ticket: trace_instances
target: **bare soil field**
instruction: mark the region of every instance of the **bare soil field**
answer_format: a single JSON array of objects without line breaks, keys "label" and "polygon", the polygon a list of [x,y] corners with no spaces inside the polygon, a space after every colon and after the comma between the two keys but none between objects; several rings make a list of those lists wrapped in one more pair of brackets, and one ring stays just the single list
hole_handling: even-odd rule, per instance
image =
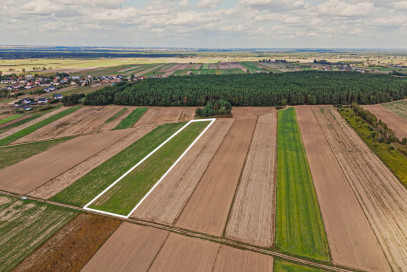
[{"label": "bare soil field", "polygon": [[58,109],[50,112],[44,115],[26,123],[17,127],[11,129],[1,134],[0,135],[0,139],[6,138],[7,137],[19,131],[35,124],[52,116],[67,109],[68,108],[62,107]]},{"label": "bare soil field", "polygon": [[232,127],[209,166],[185,207],[176,223],[177,227],[189,229],[196,231],[218,236],[222,235],[240,176],[251,141],[254,129],[257,121],[257,116],[248,118],[236,119]]},{"label": "bare soil field", "polygon": [[[81,272],[100,271],[147,271],[157,255],[166,240],[169,233],[166,231],[156,229],[132,224],[125,222],[117,230],[86,265]],[[166,271],[165,269],[161,271]]]},{"label": "bare soil field", "polygon": [[99,130],[103,126],[104,122],[116,113],[123,107],[119,106],[107,106],[103,107],[95,106],[86,106],[73,113],[61,118],[58,120],[47,125],[24,137],[16,141],[15,143],[19,143],[45,140],[92,133]]},{"label": "bare soil field", "polygon": [[271,247],[274,239],[275,192],[276,158],[276,147],[277,118],[275,113],[270,113],[259,117],[257,123],[249,151],[236,194],[229,219],[226,229],[226,237],[263,247]]},{"label": "bare soil field", "polygon": [[177,64],[173,66],[168,69],[166,69],[165,73],[162,75],[167,77],[169,76],[174,73],[174,72],[178,70],[182,70],[186,69],[191,65],[189,64]]},{"label": "bare soil field", "polygon": [[77,180],[85,175],[93,169],[112,157],[117,154],[142,137],[147,134],[155,128],[155,126],[145,126],[139,128],[131,129],[133,132],[126,136],[110,146],[85,160],[54,178],[53,178],[43,185],[28,194],[31,196],[46,199],[50,198],[72,184]]},{"label": "bare soil field", "polygon": [[61,229],[21,263],[13,270],[14,272],[25,271],[79,271],[89,260],[109,237],[119,226],[121,222],[120,220],[102,216],[81,213]]},{"label": "bare soil field", "polygon": [[405,271],[407,264],[407,191],[384,164],[374,154],[364,143],[341,116],[333,107],[324,107],[324,111],[321,111],[319,107],[314,107],[313,111],[321,126],[334,153],[341,167],[373,229],[383,249],[393,271]]},{"label": "bare soil field", "polygon": [[242,117],[257,116],[262,115],[267,113],[271,113],[275,112],[275,109],[272,107],[233,107],[232,110],[232,115],[237,118]]},{"label": "bare soil field", "polygon": [[364,109],[369,111],[375,115],[379,119],[380,119],[387,124],[389,128],[393,130],[395,132],[397,137],[401,139],[405,137],[407,138],[407,120],[401,117],[392,111],[380,105],[361,105]]},{"label": "bare soil field", "polygon": [[316,191],[332,257],[334,264],[340,265],[366,271],[391,271],[388,263],[374,233],[347,180],[335,156],[332,151],[318,122],[314,115],[310,106],[300,106],[296,108],[298,121],[302,136]]},{"label": "bare soil field", "polygon": [[110,122],[103,124],[102,128],[101,126],[101,131],[108,131],[114,129],[120,122],[134,111],[137,107],[128,106],[124,107],[127,108],[127,111],[122,114],[114,120]]},{"label": "bare soil field", "polygon": [[225,137],[233,123],[235,119],[218,119],[179,162],[175,168],[170,172],[160,184],[138,208],[131,217],[136,217],[141,219],[172,225],[179,215],[199,182],[212,159]]},{"label": "bare soil field", "polygon": [[92,135],[81,136],[56,146],[48,150],[16,164],[0,171],[0,189],[20,194],[26,194],[41,186],[51,179],[56,177],[83,161],[101,151],[116,142],[120,140],[132,132],[132,130],[120,130],[104,132]]},{"label": "bare soil field", "polygon": [[213,63],[209,64],[209,69],[219,69],[218,64],[216,63]]},{"label": "bare soil field", "polygon": [[179,122],[184,121],[188,121],[194,119],[196,107],[150,107],[149,109],[140,119],[133,127],[139,126],[148,125],[156,124],[155,125],[167,123]]},{"label": "bare soil field", "polygon": [[246,272],[250,271],[263,272],[273,272],[273,257],[249,251],[247,251],[221,245],[218,253],[213,272]]},{"label": "bare soil field", "polygon": [[191,238],[172,233],[171,233],[164,245],[161,249],[149,270],[152,272],[160,272],[164,271],[168,272],[172,271],[176,272],[183,271],[192,271],[196,272],[205,271],[212,271],[217,255],[219,246],[218,244],[204,240]]}]

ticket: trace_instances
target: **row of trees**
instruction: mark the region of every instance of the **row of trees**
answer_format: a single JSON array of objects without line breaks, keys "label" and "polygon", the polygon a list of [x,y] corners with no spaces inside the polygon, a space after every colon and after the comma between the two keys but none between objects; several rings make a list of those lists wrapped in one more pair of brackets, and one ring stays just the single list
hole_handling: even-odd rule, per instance
[{"label": "row of trees", "polygon": [[176,106],[203,106],[207,103],[223,99],[228,101],[234,106],[265,106],[311,104],[370,104],[386,102],[407,97],[407,81],[402,78],[379,74],[364,74],[353,72],[334,72],[304,71],[275,74],[219,75],[172,77],[164,79],[149,79],[134,83],[123,82],[114,86],[102,89],[88,95],[85,100],[85,104],[92,105],[118,104],[125,105]]},{"label": "row of trees", "polygon": [[198,115],[202,117],[219,116],[224,116],[231,115],[231,109],[232,109],[231,105],[228,101],[224,100],[220,100],[213,103],[209,102],[207,104],[203,109],[201,108],[197,108],[196,113]]}]

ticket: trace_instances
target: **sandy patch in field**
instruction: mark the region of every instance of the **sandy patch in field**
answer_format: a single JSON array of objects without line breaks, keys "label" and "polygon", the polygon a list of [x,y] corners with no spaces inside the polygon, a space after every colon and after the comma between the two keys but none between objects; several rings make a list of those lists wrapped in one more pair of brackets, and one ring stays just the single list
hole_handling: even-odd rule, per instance
[{"label": "sandy patch in field", "polygon": [[9,198],[5,197],[0,197],[0,205],[6,204],[10,202],[11,200]]},{"label": "sandy patch in field", "polygon": [[133,127],[139,126],[155,124],[160,124],[177,122],[193,120],[195,115],[196,107],[150,107],[147,111]]},{"label": "sandy patch in field", "polygon": [[257,116],[269,113],[271,113],[275,112],[275,108],[273,107],[232,107],[232,115],[237,118],[242,117]]},{"label": "sandy patch in field", "polygon": [[200,180],[233,123],[234,119],[218,119],[214,123],[199,140],[179,162],[176,166],[164,179],[142,204],[138,208],[131,217],[136,217],[145,220],[153,221],[168,224],[173,224],[178,217]]},{"label": "sandy patch in field", "polygon": [[366,271],[391,271],[388,263],[373,231],[367,219],[343,173],[337,160],[331,149],[319,124],[312,111],[311,106],[300,106],[296,107],[297,117],[313,179],[328,240],[334,264],[340,265]]},{"label": "sandy patch in field", "polygon": [[226,236],[229,238],[264,247],[271,247],[274,239],[275,196],[276,156],[277,147],[276,144],[277,120],[276,113],[270,113],[259,117],[248,154],[234,201],[226,230]]},{"label": "sandy patch in field", "polygon": [[131,133],[133,130],[120,130],[116,131],[109,131],[96,134],[78,137],[58,145],[48,150],[0,171],[0,189],[20,194],[26,194],[41,186],[51,179],[56,177],[66,171],[83,161],[99,152]]},{"label": "sandy patch in field", "polygon": [[236,119],[232,127],[209,166],[178,219],[175,226],[213,235],[220,236],[223,232],[231,205],[235,192],[251,141],[257,117],[250,117],[248,118]]}]

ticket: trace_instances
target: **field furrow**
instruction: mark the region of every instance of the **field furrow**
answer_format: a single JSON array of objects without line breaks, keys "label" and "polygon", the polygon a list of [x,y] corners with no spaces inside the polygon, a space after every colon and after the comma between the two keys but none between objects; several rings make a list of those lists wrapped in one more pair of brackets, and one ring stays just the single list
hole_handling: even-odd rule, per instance
[{"label": "field furrow", "polygon": [[386,103],[382,104],[382,106],[392,111],[404,119],[407,119],[407,100],[403,100],[394,102],[388,103]]},{"label": "field furrow", "polygon": [[160,124],[177,122],[193,120],[195,115],[196,107],[150,107],[149,109],[140,119],[135,125],[138,126],[156,124]]}]

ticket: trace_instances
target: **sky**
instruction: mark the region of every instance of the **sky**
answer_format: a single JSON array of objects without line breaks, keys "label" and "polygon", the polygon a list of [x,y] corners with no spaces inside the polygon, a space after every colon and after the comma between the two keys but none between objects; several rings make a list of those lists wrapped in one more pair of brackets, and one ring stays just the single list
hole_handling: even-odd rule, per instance
[{"label": "sky", "polygon": [[396,48],[407,49],[407,0],[227,0],[45,0],[0,0],[0,45],[92,46],[147,47],[216,48]]}]

